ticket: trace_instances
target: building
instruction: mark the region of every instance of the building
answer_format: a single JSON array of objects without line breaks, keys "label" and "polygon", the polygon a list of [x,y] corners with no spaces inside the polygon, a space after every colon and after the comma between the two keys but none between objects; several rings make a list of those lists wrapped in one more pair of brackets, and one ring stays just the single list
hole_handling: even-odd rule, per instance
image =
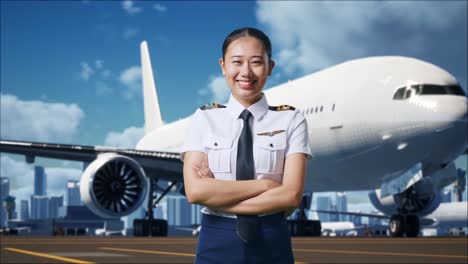
[{"label": "building", "polygon": [[3,202],[6,197],[9,196],[9,191],[10,185],[9,178],[5,177],[0,177],[0,228],[5,227],[7,224],[7,213],[5,208],[4,207]]},{"label": "building", "polygon": [[9,225],[13,228],[28,228],[29,230],[28,235],[34,236],[39,235],[39,236],[62,235],[70,236],[81,235],[95,235],[95,231],[102,228],[111,227],[115,230],[119,230],[123,229],[123,222],[119,219],[109,219],[100,217],[96,215],[85,206],[67,206],[60,209],[63,213],[62,218],[52,219],[53,218],[45,219],[41,219],[17,220],[9,221]]},{"label": "building", "polygon": [[47,195],[47,176],[43,167],[41,166],[35,166],[35,170],[34,189],[34,195],[37,196],[43,196]]},{"label": "building", "polygon": [[192,211],[191,204],[187,200],[185,196],[179,195],[169,195],[166,197],[167,205],[167,220],[169,225],[181,226],[182,225],[192,225],[192,219],[191,215]]},{"label": "building", "polygon": [[[354,226],[361,226],[362,224],[362,217],[358,215],[352,215],[350,221],[352,222],[356,225]],[[359,210],[355,213],[361,213],[363,212]]]},{"label": "building", "polygon": [[28,200],[21,200],[20,203],[20,219],[23,220],[28,220],[30,218],[29,211],[29,204]]},{"label": "building", "polygon": [[[342,212],[346,212],[348,211],[347,200],[347,196],[345,192],[341,192],[336,194],[336,205],[337,211]],[[348,221],[349,221],[349,219],[348,215],[339,215],[339,221],[343,222]]]},{"label": "building", "polygon": [[16,199],[14,196],[8,195],[3,201],[3,205],[6,211],[7,219],[8,220],[12,220],[17,218],[16,207]]},{"label": "building", "polygon": [[49,199],[47,196],[43,195],[32,195],[31,198],[31,219],[45,219],[49,218],[49,211],[50,213],[49,206]]},{"label": "building", "polygon": [[[330,211],[332,207],[332,205],[331,198],[327,196],[323,196],[321,197],[317,197],[317,210],[321,210]],[[329,214],[325,213],[320,213],[319,211],[318,215],[319,219],[323,222],[329,222],[330,220]]]},{"label": "building", "polygon": [[81,206],[82,204],[80,192],[80,183],[79,181],[75,181],[71,180],[67,182],[67,205],[70,206]]},{"label": "building", "polygon": [[59,208],[62,207],[63,207],[63,196],[53,196],[49,198],[49,218],[57,218],[59,215]]},{"label": "building", "polygon": [[196,204],[192,204],[191,207],[191,224],[194,225],[199,225],[201,224],[202,212],[201,214],[202,205]]}]

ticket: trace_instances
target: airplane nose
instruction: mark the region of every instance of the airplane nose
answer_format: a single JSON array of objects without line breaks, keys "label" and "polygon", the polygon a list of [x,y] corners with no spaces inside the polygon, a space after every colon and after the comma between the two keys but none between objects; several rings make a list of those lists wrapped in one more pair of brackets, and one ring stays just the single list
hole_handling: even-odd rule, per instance
[{"label": "airplane nose", "polygon": [[462,154],[465,150],[468,143],[467,134],[468,127],[467,118],[467,113],[468,109],[466,96],[461,96],[441,95],[434,99],[437,105],[431,112],[426,120],[426,128],[430,129],[433,133],[434,137],[438,142],[434,144],[441,144],[441,148],[450,146],[452,150],[456,149],[456,153]]},{"label": "airplane nose", "polygon": [[461,123],[466,125],[467,121],[467,113],[468,109],[466,96],[439,96],[435,101],[436,103],[431,120],[440,125],[444,124],[448,126],[452,126],[457,123]]}]

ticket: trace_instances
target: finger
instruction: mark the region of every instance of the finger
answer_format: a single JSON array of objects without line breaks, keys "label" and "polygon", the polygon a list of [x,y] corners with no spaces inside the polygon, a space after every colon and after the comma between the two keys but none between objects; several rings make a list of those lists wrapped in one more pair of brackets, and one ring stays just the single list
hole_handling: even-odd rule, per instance
[{"label": "finger", "polygon": [[192,164],[192,169],[196,171],[198,171],[202,168],[201,167],[195,164]]},{"label": "finger", "polygon": [[201,167],[204,167],[209,168],[208,163],[204,161],[203,161],[201,165],[203,166]]}]

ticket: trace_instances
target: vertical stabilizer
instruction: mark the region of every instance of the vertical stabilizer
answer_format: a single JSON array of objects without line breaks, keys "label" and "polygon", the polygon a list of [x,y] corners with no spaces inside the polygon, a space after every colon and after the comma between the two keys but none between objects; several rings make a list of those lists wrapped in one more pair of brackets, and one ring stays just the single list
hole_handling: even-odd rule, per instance
[{"label": "vertical stabilizer", "polygon": [[157,93],[149,54],[147,42],[143,41],[140,46],[141,50],[142,77],[143,91],[144,106],[145,130],[145,134],[149,133],[155,129],[160,127],[163,125]]}]

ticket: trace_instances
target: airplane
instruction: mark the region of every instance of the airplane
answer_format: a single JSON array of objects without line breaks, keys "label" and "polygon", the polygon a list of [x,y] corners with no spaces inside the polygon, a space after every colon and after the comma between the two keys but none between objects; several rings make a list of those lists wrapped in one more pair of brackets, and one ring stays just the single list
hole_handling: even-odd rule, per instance
[{"label": "airplane", "polygon": [[[449,202],[441,203],[432,213],[420,218],[420,226],[423,228],[447,230],[453,228],[464,228],[468,227],[468,201],[460,201],[458,202]],[[322,223],[322,232],[334,233],[337,234],[348,234],[352,231],[356,231],[360,228],[354,225],[354,223],[346,221],[341,222],[326,222]],[[353,212],[345,211],[319,210],[309,210],[314,213],[321,213],[339,215],[344,215],[364,217],[382,219],[380,220],[388,221],[392,218],[388,215],[372,213]],[[381,236],[386,234],[385,233],[379,232]],[[374,227],[368,226],[371,231]],[[388,231],[391,231],[391,225]]]},{"label": "airplane", "polygon": [[[264,91],[270,105],[290,104],[303,112],[307,120],[312,156],[309,162],[304,192],[375,190],[371,200],[375,207],[391,208],[390,232],[392,236],[417,236],[419,232],[419,218],[429,214],[439,206],[441,189],[456,179],[454,160],[460,155],[467,152],[467,96],[454,76],[437,66],[414,58],[395,56],[379,56],[351,60],[282,84]],[[176,185],[183,191],[183,166],[179,153],[190,117],[163,125],[147,43],[143,41],[140,45],[143,83],[145,134],[133,149],[18,141],[0,139],[0,152],[22,154],[30,164],[36,156],[86,162],[91,162],[81,177],[80,193],[84,202],[94,213],[104,217],[121,217],[131,213],[140,207],[148,194],[147,218],[134,221],[134,235],[167,235],[167,221],[153,219],[153,207]],[[320,221],[302,218],[290,222],[291,233],[298,235],[320,235]],[[164,189],[158,185],[158,180],[169,181],[171,185]],[[158,198],[157,190],[163,191]]]}]

